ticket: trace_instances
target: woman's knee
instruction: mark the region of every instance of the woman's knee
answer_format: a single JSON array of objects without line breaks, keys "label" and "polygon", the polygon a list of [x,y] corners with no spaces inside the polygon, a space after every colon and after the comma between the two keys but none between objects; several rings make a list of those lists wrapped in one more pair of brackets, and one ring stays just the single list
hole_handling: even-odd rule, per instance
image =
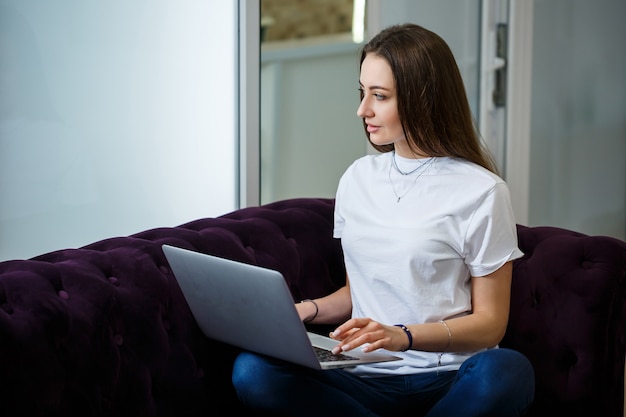
[{"label": "woman's knee", "polygon": [[518,369],[523,372],[533,373],[532,366],[526,357],[519,352],[514,350],[503,348],[487,350],[480,352],[467,359],[462,365],[459,372],[469,371],[473,369],[478,369],[483,372],[501,372],[504,367],[511,369]]},{"label": "woman's knee", "polygon": [[243,404],[258,413],[265,412],[275,415],[284,415],[285,411],[296,409],[303,402],[298,393],[308,391],[292,387],[299,384],[303,380],[301,370],[296,366],[268,357],[248,352],[241,352],[233,363],[232,382],[239,399]]},{"label": "woman's knee", "polygon": [[522,354],[514,350],[503,348],[498,349],[493,349],[481,352],[466,360],[461,367],[457,376],[460,380],[466,378],[478,381],[476,387],[482,387],[489,396],[491,396],[498,391],[505,393],[515,392],[519,395],[526,396],[529,398],[534,398],[535,381],[534,370],[529,360]]},{"label": "woman's knee", "polygon": [[[458,371],[456,380],[448,394],[431,410],[429,416],[446,416],[450,415],[463,416],[521,416],[532,403],[534,398],[534,372],[532,366],[525,356],[518,352],[507,349],[491,349],[474,355],[466,360]],[[457,408],[462,404],[462,409]]]},{"label": "woman's knee", "polygon": [[233,364],[232,377],[232,382],[237,392],[241,396],[247,396],[264,384],[259,384],[258,382],[263,379],[268,365],[263,357],[247,352],[241,352],[236,358]]}]

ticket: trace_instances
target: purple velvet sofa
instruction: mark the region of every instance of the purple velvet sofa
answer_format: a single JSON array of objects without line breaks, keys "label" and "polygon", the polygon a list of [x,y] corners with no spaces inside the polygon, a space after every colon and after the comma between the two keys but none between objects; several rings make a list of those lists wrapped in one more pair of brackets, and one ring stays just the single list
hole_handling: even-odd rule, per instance
[{"label": "purple velvet sofa", "polygon": [[[277,269],[285,276],[295,300],[322,296],[341,286],[345,279],[340,243],[331,237],[333,199],[306,198],[286,200],[259,207],[242,209],[220,217],[199,219],[177,227],[151,229],[131,236],[106,239],[78,249],[64,249],[26,260],[0,262],[0,412],[4,417],[87,416],[208,416],[241,410],[230,383],[230,368],[237,349],[202,337],[160,249],[165,243]],[[515,262],[512,295],[512,309],[508,331],[501,345],[522,351],[532,361],[536,374],[536,400],[530,416],[588,416],[619,417],[623,416],[626,309],[626,242],[607,237],[593,237],[558,228],[518,226],[520,246],[526,256]],[[210,359],[222,355],[217,363]]]}]

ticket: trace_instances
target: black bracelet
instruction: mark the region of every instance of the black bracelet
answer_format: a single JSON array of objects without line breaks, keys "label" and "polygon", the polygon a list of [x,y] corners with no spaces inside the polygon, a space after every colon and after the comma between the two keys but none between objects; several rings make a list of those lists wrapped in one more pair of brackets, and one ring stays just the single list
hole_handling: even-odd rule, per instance
[{"label": "black bracelet", "polygon": [[309,320],[305,320],[304,323],[309,323],[313,321],[317,316],[319,312],[319,308],[317,303],[314,300],[310,299],[301,300],[301,303],[308,302],[310,302],[314,304],[316,310],[315,311],[314,315]]},{"label": "black bracelet", "polygon": [[413,338],[411,333],[407,327],[403,324],[396,324],[395,326],[399,327],[404,331],[408,338],[409,342],[408,346],[407,348],[402,350],[404,353],[404,351],[408,351],[412,347],[413,343]]}]

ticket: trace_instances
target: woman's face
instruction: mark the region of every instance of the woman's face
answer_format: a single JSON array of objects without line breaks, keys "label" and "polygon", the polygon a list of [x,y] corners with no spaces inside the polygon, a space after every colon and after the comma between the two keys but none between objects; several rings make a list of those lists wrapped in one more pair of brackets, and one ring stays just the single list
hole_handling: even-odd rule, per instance
[{"label": "woman's face", "polygon": [[397,109],[397,95],[393,75],[390,67],[386,60],[374,54],[368,53],[362,63],[359,82],[362,99],[356,114],[365,121],[367,130],[370,135],[370,141],[377,145],[384,145],[406,141]]}]

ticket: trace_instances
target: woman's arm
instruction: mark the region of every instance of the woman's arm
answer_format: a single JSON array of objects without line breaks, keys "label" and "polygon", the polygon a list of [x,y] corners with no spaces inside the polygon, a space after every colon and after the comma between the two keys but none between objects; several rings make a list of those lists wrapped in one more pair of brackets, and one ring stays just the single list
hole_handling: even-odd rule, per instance
[{"label": "woman's arm", "polygon": [[[472,312],[468,315],[440,322],[417,324],[404,323],[412,335],[411,349],[438,352],[454,352],[472,351],[497,345],[504,336],[508,322],[510,303],[510,291],[512,276],[512,262],[508,262],[491,274],[481,277],[472,277]],[[341,325],[330,335],[341,341],[336,349],[351,350],[366,343],[365,352],[383,348],[394,351],[406,350],[409,339],[402,328],[391,325],[385,325],[367,318],[354,318]]]},{"label": "woman's arm", "polygon": [[[508,262],[491,274],[481,277],[472,277],[471,287],[472,305],[472,314],[444,321],[447,327],[441,323],[431,323],[419,325],[408,325],[414,339],[413,348],[428,351],[441,351],[445,348],[446,350],[459,352],[476,350],[495,346],[501,341],[505,333],[508,323],[510,303],[510,294],[512,275],[512,262]],[[451,344],[447,346],[449,338]],[[448,327],[450,331],[448,335]]]},{"label": "woman's arm", "polygon": [[341,323],[350,318],[352,309],[351,298],[348,278],[346,276],[346,285],[334,292],[324,297],[318,298],[311,302],[307,301],[296,304],[296,308],[301,319],[305,322],[319,324],[332,324]]}]

